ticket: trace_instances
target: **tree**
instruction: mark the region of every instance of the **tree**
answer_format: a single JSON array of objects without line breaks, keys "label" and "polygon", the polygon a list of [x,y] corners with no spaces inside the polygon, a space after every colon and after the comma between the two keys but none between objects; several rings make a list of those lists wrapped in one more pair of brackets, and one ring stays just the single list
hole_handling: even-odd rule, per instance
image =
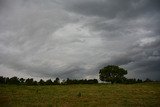
[{"label": "tree", "polygon": [[148,78],[145,78],[147,79],[143,82],[151,82],[153,81]]},{"label": "tree", "polygon": [[11,78],[10,77],[9,83],[12,84],[19,84],[20,83],[19,79],[15,76]]},{"label": "tree", "polygon": [[27,80],[26,78],[25,84],[29,85],[33,85],[33,78],[30,79],[29,77]]},{"label": "tree", "polygon": [[23,78],[21,78],[19,79],[21,84],[24,84],[25,79]]},{"label": "tree", "polygon": [[53,83],[51,79],[50,79],[46,81],[46,85],[52,85]]},{"label": "tree", "polygon": [[8,84],[10,83],[10,81],[9,77],[6,77],[5,79],[5,83]]},{"label": "tree", "polygon": [[59,85],[60,83],[60,79],[57,77],[54,81],[54,83],[55,85]]},{"label": "tree", "polygon": [[5,78],[2,76],[0,76],[0,84],[5,84]]},{"label": "tree", "polygon": [[45,84],[44,80],[40,79],[39,84],[41,85],[45,85]]},{"label": "tree", "polygon": [[137,83],[142,83],[142,81],[143,80],[139,79],[138,78]]},{"label": "tree", "polygon": [[99,77],[101,81],[104,81],[114,83],[122,83],[125,79],[124,75],[128,74],[127,73],[127,70],[124,69],[119,67],[120,66],[112,65],[108,65],[108,66],[101,69],[100,68]]},{"label": "tree", "polygon": [[38,85],[37,81],[33,81],[32,85]]}]

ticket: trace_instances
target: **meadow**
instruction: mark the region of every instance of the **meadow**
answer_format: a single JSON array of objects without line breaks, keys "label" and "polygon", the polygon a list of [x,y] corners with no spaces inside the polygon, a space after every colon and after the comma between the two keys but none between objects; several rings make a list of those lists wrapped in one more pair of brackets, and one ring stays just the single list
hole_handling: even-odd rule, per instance
[{"label": "meadow", "polygon": [[60,85],[42,86],[38,86],[16,85],[0,85],[0,106],[3,107],[9,106],[14,107],[29,107],[27,106],[34,107],[129,107],[141,106],[144,107],[160,107],[160,83],[141,83],[137,84],[96,84],[84,85],[86,84],[78,85]]}]

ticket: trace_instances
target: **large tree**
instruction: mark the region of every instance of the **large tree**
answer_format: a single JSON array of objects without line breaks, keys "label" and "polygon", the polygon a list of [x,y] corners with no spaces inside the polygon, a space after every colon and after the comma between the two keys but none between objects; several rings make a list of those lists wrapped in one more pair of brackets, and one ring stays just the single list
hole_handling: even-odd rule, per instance
[{"label": "large tree", "polygon": [[124,69],[119,67],[120,66],[113,65],[109,65],[105,67],[101,69],[100,68],[99,77],[101,81],[104,81],[114,83],[122,83],[125,79],[124,75],[128,74],[127,73],[127,70]]}]

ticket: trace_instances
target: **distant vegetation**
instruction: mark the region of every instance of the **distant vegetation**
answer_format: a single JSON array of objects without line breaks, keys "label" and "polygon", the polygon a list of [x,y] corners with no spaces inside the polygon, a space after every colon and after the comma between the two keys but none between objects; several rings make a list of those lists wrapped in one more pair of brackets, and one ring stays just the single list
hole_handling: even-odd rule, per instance
[{"label": "distant vegetation", "polygon": [[[39,82],[36,81],[32,78],[25,79],[23,78],[19,78],[15,76],[11,78],[7,77],[0,76],[0,84],[10,84],[27,85],[61,85],[78,84],[97,84],[98,82],[98,80],[96,79],[79,79],[81,80],[75,79],[71,79],[67,78],[67,80],[62,80],[62,82],[59,81],[61,80],[57,77],[53,82],[51,79],[49,79],[45,81],[42,79],[41,78]],[[109,65],[105,67],[101,69],[100,69],[99,73],[99,77],[101,81],[103,81],[107,83],[113,83],[111,84],[115,83],[128,84],[140,83],[145,82],[151,82],[153,81],[147,78],[145,81],[143,81],[140,79],[128,79],[125,77],[123,76],[127,74],[127,70],[124,69],[119,67],[120,66],[110,65]]]},{"label": "distant vegetation", "polygon": [[32,78],[25,79],[23,78],[19,78],[15,76],[11,78],[7,77],[0,76],[0,84],[10,84],[25,85],[61,85],[76,84],[97,84],[98,82],[98,80],[96,79],[87,79],[89,80],[85,79],[81,79],[79,80],[75,79],[73,80],[68,78],[67,80],[63,80],[61,83],[60,80],[58,77],[53,81],[50,79],[49,79],[45,81],[43,79],[39,79],[41,80],[37,82],[38,81],[36,81]]},{"label": "distant vegetation", "polygon": [[[58,77],[53,81],[50,79],[49,79],[45,81],[43,79],[39,79],[41,80],[37,82],[38,81],[36,81],[32,78],[25,79],[23,78],[19,78],[15,76],[10,78],[8,77],[6,77],[0,76],[0,84],[10,84],[25,85],[63,85],[78,84],[97,84],[98,82],[98,80],[96,79],[79,79],[81,80],[74,79],[70,79],[68,78],[67,80],[63,80],[61,83],[60,80]],[[116,80],[116,82],[114,83],[128,84],[140,83],[145,82],[153,82],[153,81],[147,78],[145,81],[143,81],[139,79],[129,79],[125,78],[125,80],[123,77],[123,83],[122,81],[120,82]]]}]

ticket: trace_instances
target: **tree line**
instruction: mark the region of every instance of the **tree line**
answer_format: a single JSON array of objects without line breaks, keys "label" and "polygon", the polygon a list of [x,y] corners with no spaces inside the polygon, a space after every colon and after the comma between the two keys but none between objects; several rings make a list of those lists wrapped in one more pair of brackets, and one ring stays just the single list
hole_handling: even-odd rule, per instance
[{"label": "tree line", "polygon": [[[96,79],[81,79],[79,80],[75,79],[71,79],[67,78],[66,80],[62,80],[60,83],[60,79],[58,77],[53,81],[50,79],[49,79],[45,81],[46,80],[41,79],[38,81],[37,81],[32,78],[25,79],[23,78],[19,78],[15,76],[10,78],[8,77],[6,77],[0,76],[0,84],[9,84],[24,85],[63,85],[78,84],[97,84],[98,82],[98,80]],[[112,80],[113,83],[130,84],[132,84],[146,82],[153,82],[153,81],[147,78],[147,79],[143,81],[140,79],[128,79],[124,77],[120,79],[115,78],[117,79],[114,79],[114,83]],[[106,80],[105,82],[107,82]],[[108,82],[110,82],[109,80]]]},{"label": "tree line", "polygon": [[[58,85],[62,84],[60,85],[77,84],[97,84],[98,82],[98,80],[96,79],[88,79],[90,80],[85,79],[81,79],[79,80],[75,79],[71,79],[67,78],[66,80],[62,80],[62,82],[59,81],[61,80],[57,77],[53,82],[51,79],[49,79],[45,81],[43,79],[39,79],[41,80],[37,82],[38,81],[33,80],[33,78],[23,79],[25,78],[19,78],[15,76],[11,78],[7,77],[0,76],[0,84],[17,84],[34,85]],[[109,65],[105,67],[101,69],[100,68],[99,75],[99,79],[104,82],[106,83],[110,83],[114,84],[112,83],[129,84],[139,83],[146,82],[151,82],[153,81],[147,78],[145,81],[140,80],[142,79],[138,79],[132,78],[134,79],[129,79],[123,76],[127,74],[127,70],[124,69],[118,66],[114,65]]]},{"label": "tree line", "polygon": [[10,78],[8,77],[6,77],[0,76],[0,84],[10,84],[25,85],[61,85],[76,84],[97,84],[98,82],[98,80],[96,79],[87,79],[89,80],[85,79],[81,79],[79,80],[75,79],[71,79],[67,78],[67,80],[62,80],[62,82],[59,81],[61,80],[57,77],[53,82],[51,79],[46,80],[46,81],[42,79],[39,80],[41,81],[37,81],[32,78],[25,79],[23,78],[19,78],[15,76]]}]

